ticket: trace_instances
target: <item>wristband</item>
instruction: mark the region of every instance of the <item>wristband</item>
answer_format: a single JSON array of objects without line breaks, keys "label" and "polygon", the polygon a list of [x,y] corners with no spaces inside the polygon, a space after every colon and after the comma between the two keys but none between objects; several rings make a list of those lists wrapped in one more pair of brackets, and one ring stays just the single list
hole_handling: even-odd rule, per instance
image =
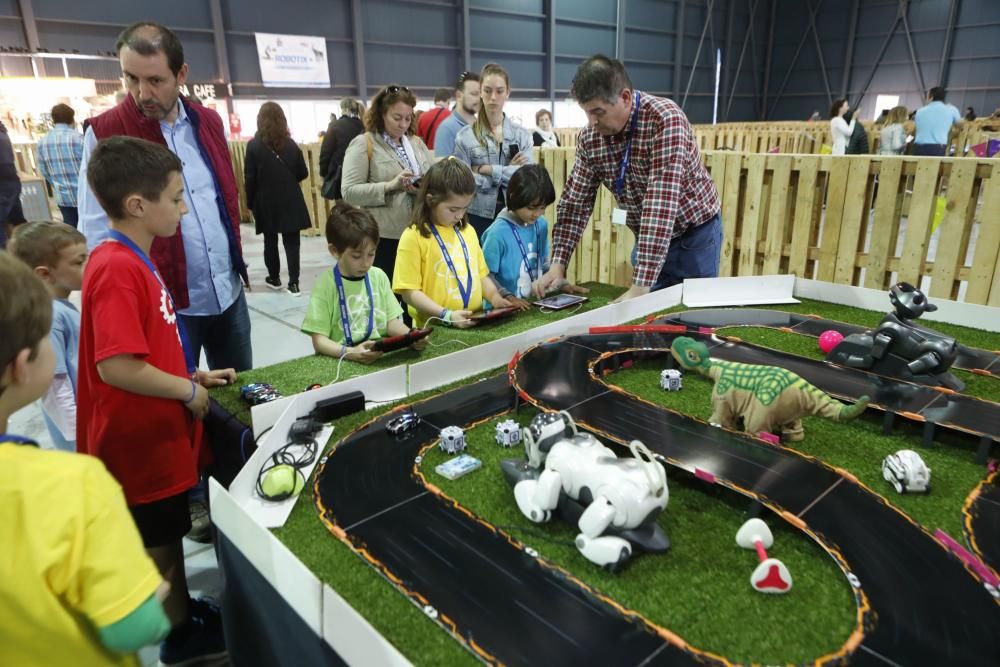
[{"label": "wristband", "polygon": [[441,310],[440,318],[444,323],[451,324],[452,322],[451,317],[452,311],[446,308]]},{"label": "wristband", "polygon": [[196,390],[197,386],[194,380],[191,380],[191,384],[192,388],[191,396],[185,402],[184,400],[184,405],[189,405],[195,399],[196,395]]}]

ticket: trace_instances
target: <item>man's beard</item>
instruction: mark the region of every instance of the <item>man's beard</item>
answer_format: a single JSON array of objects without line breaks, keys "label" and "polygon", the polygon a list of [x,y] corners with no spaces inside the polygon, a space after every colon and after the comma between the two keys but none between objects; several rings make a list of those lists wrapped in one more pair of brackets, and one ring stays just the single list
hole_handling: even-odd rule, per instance
[{"label": "man's beard", "polygon": [[[178,99],[176,96],[168,108],[153,100],[141,101],[139,104],[140,111],[148,118],[156,120],[163,120],[177,107]],[[148,110],[147,104],[155,107],[155,111]]]},{"label": "man's beard", "polygon": [[478,112],[478,108],[470,108],[463,102],[461,105],[462,109],[466,114],[471,115],[476,115]]}]

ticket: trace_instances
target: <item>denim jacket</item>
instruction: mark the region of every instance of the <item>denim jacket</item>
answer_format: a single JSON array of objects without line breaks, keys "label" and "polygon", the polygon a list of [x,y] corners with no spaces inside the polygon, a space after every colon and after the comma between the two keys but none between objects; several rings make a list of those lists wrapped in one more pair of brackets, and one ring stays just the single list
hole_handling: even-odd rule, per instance
[{"label": "denim jacket", "polygon": [[533,163],[533,141],[531,133],[505,116],[503,124],[503,147],[502,154],[491,132],[486,134],[486,146],[481,145],[476,138],[471,124],[462,128],[456,138],[454,156],[473,167],[480,165],[489,164],[494,166],[492,176],[484,176],[474,172],[477,189],[476,195],[468,210],[470,214],[491,219],[495,218],[498,190],[501,186],[506,187],[511,177],[518,168],[518,165],[510,165],[510,146],[516,144],[520,152],[526,155],[529,163]]}]

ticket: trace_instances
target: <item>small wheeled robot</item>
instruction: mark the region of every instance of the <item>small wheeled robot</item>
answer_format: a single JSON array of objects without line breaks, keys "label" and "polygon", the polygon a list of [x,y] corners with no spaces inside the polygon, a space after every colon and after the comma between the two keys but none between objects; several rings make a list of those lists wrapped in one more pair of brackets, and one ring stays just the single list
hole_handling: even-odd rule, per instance
[{"label": "small wheeled robot", "polygon": [[440,439],[439,446],[442,451],[450,455],[458,454],[466,448],[466,441],[463,429],[457,426],[449,426],[444,428],[440,432]]},{"label": "small wheeled robot", "polygon": [[266,383],[255,383],[242,386],[240,392],[241,398],[251,406],[254,406],[272,401],[281,398],[281,394],[271,385]]},{"label": "small wheeled robot", "polygon": [[495,437],[497,444],[509,449],[513,447],[521,442],[521,428],[519,424],[512,419],[506,419],[496,424],[495,431]]},{"label": "small wheeled robot", "polygon": [[930,489],[930,478],[931,470],[916,451],[909,450],[901,450],[886,456],[881,465],[883,478],[893,486],[897,493],[927,493]]},{"label": "small wheeled robot", "polygon": [[668,391],[680,391],[682,388],[682,372],[676,369],[665,369],[661,371],[660,378],[660,383],[661,389]]},{"label": "small wheeled robot", "polygon": [[887,313],[875,330],[849,335],[828,354],[827,361],[855,368],[869,369],[880,374],[930,385],[939,385],[958,391],[964,390],[964,383],[948,371],[958,355],[958,345],[955,339],[929,328],[922,327],[914,322],[925,313],[936,311],[938,307],[930,302],[921,290],[906,282],[899,282],[890,289],[889,297],[895,311]]},{"label": "small wheeled robot", "polygon": [[621,568],[630,558],[634,550],[650,552],[665,552],[671,544],[656,519],[667,506],[669,497],[665,469],[640,441],[630,443],[631,458],[618,459],[614,452],[588,433],[579,432],[571,416],[567,412],[539,414],[522,433],[526,460],[506,460],[501,463],[506,479],[513,485],[515,499],[521,512],[533,522],[548,522],[555,511],[565,520],[576,523],[580,531],[574,543],[584,558],[613,572]]},{"label": "small wheeled robot", "polygon": [[418,415],[411,410],[407,409],[387,422],[386,429],[390,434],[397,436],[404,436],[417,427],[421,421]]}]

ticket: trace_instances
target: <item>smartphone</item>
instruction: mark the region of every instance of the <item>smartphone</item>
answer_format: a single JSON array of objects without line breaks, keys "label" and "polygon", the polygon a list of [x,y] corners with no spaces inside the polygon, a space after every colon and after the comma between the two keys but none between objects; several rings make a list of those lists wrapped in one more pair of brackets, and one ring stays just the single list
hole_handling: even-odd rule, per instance
[{"label": "smartphone", "polygon": [[410,186],[414,187],[415,188],[419,188],[421,183],[422,178],[418,178],[410,182]]},{"label": "smartphone", "polygon": [[519,146],[516,144],[510,144],[508,148],[508,161],[512,161],[519,151]]}]

